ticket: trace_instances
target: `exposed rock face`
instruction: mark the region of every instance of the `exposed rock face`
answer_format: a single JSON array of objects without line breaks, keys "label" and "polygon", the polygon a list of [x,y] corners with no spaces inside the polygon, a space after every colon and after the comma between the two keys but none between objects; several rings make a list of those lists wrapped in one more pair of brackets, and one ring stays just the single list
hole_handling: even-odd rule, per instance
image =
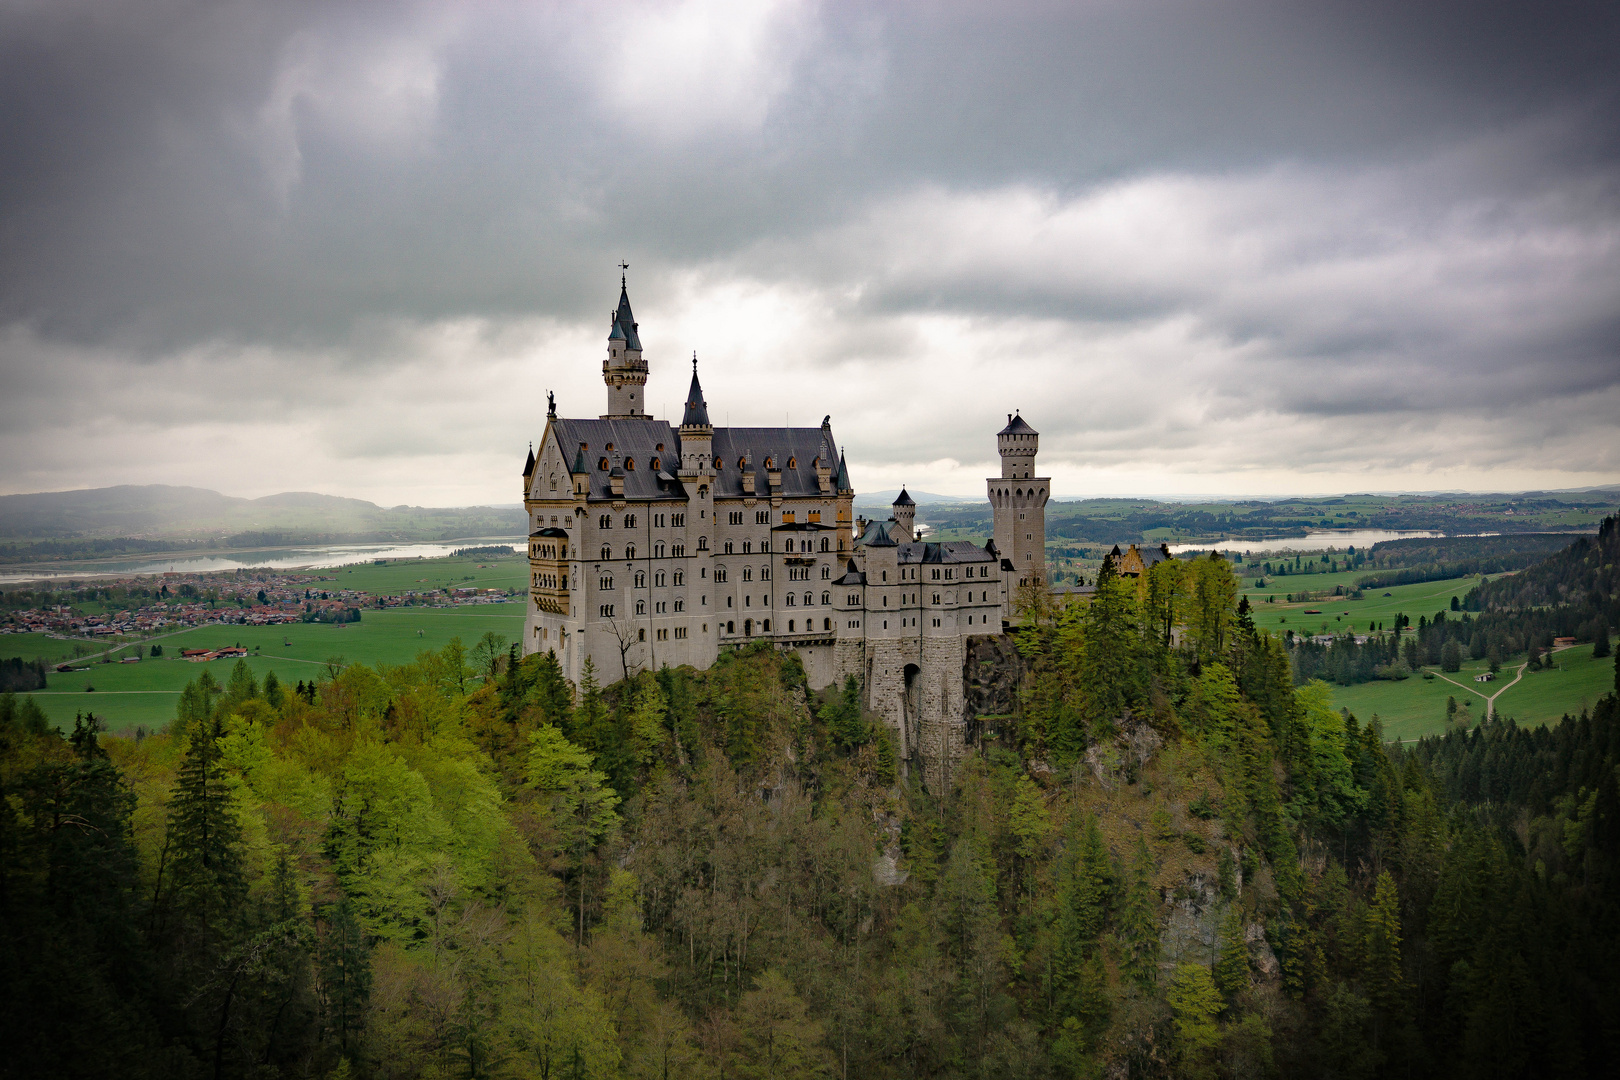
[{"label": "exposed rock face", "polygon": [[1025,667],[1010,635],[997,634],[971,637],[967,639],[963,673],[964,717],[970,721],[979,717],[1011,715],[1018,709],[1019,686]]}]

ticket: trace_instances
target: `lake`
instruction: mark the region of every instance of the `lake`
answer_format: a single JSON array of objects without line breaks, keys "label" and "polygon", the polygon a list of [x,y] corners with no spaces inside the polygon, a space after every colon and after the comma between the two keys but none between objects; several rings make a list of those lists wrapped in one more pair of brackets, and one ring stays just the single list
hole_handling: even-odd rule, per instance
[{"label": "lake", "polygon": [[1343,550],[1351,546],[1362,549],[1379,542],[1410,538],[1432,538],[1450,535],[1499,535],[1495,533],[1459,534],[1423,530],[1403,531],[1367,529],[1363,530],[1317,530],[1300,537],[1287,537],[1271,539],[1238,539],[1171,544],[1170,549],[1173,555],[1191,551],[1205,551],[1214,550],[1245,553],[1322,551],[1331,547]]},{"label": "lake", "polygon": [[517,551],[524,550],[522,537],[477,537],[438,542],[410,542],[316,545],[208,552],[53,563],[38,567],[14,565],[0,569],[0,585],[56,579],[88,579],[169,573],[200,573],[251,568],[274,569],[322,569],[375,561],[446,557],[459,548],[505,544]]}]

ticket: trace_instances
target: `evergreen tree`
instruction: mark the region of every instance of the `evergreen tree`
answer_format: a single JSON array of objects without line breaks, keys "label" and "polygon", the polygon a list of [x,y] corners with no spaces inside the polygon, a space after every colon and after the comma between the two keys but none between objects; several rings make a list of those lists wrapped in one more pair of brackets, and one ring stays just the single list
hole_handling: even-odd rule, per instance
[{"label": "evergreen tree", "polygon": [[835,743],[846,748],[851,748],[866,743],[870,737],[860,703],[860,686],[854,675],[847,675],[840,693],[825,704],[818,714],[819,719],[826,724]]},{"label": "evergreen tree", "polygon": [[1611,646],[1606,618],[1600,616],[1597,620],[1593,639],[1594,643],[1592,655],[1594,659],[1606,657],[1610,655]]},{"label": "evergreen tree", "polygon": [[273,670],[266,674],[263,686],[263,695],[266,702],[273,708],[279,711],[285,704],[285,700],[281,685]]},{"label": "evergreen tree", "polygon": [[233,668],[226,687],[226,698],[233,707],[260,696],[258,685],[245,659],[238,659]]},{"label": "evergreen tree", "polygon": [[371,992],[372,976],[366,940],[349,898],[345,895],[327,909],[325,933],[322,938],[320,963],[321,993],[327,1030],[334,1035],[346,1057],[364,1029],[365,1008]]},{"label": "evergreen tree", "polygon": [[1145,840],[1139,840],[1129,873],[1129,879],[1119,914],[1119,933],[1122,948],[1124,973],[1146,993],[1151,993],[1156,986],[1160,951],[1159,900],[1152,885],[1153,859]]},{"label": "evergreen tree", "polygon": [[238,922],[246,892],[241,846],[241,830],[217,741],[223,732],[218,719],[202,718],[188,730],[188,745],[169,805],[166,838],[166,913],[175,932],[198,937],[204,944],[226,936]]},{"label": "evergreen tree", "polygon": [[1393,878],[1387,870],[1378,875],[1373,900],[1367,910],[1362,950],[1363,966],[1363,981],[1370,1003],[1386,1013],[1392,1013],[1400,1004],[1404,995],[1404,979],[1401,963],[1401,940],[1400,901]]},{"label": "evergreen tree", "polygon": [[1245,941],[1242,913],[1236,906],[1231,906],[1223,922],[1220,933],[1218,953],[1214,968],[1214,981],[1229,1002],[1240,992],[1247,989],[1249,985],[1248,953]]},{"label": "evergreen tree", "polygon": [[1053,998],[1058,1020],[1077,1020],[1088,1046],[1106,1026],[1109,1009],[1099,938],[1104,928],[1108,903],[1110,870],[1106,847],[1095,819],[1088,817],[1082,824],[1068,860],[1055,933],[1052,968]]},{"label": "evergreen tree", "polygon": [[[1118,576],[1111,559],[1105,559],[1097,580],[1096,590],[1087,612],[1081,649],[1078,687],[1085,721],[1092,727],[1093,738],[1109,729],[1128,704],[1140,698],[1141,669],[1134,654],[1132,629],[1135,619],[1133,589]],[[1084,745],[1075,745],[1072,750],[1077,753]]]}]

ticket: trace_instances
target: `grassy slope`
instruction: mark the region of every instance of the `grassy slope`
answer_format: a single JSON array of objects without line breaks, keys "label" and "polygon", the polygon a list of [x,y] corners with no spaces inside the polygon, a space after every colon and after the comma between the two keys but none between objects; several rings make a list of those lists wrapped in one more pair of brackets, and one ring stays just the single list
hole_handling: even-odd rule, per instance
[{"label": "grassy slope", "polygon": [[1554,723],[1565,714],[1577,715],[1614,688],[1614,656],[1593,660],[1591,645],[1581,645],[1555,653],[1556,670],[1526,673],[1519,683],[1501,693],[1496,704],[1499,715],[1527,724]]},{"label": "grassy slope", "polygon": [[[1314,602],[1286,603],[1284,598],[1292,591],[1330,591],[1338,584],[1350,589],[1356,580],[1365,575],[1365,571],[1352,573],[1297,575],[1267,579],[1265,589],[1255,588],[1251,579],[1245,586],[1257,628],[1277,632],[1293,628],[1296,634],[1339,633],[1352,628],[1359,633],[1366,633],[1369,622],[1382,622],[1388,629],[1397,613],[1405,613],[1415,625],[1420,616],[1432,617],[1437,611],[1449,610],[1451,596],[1460,599],[1480,581],[1477,576],[1365,591],[1363,599],[1355,600],[1340,596]],[[1306,609],[1321,610],[1322,615],[1305,616]]]}]

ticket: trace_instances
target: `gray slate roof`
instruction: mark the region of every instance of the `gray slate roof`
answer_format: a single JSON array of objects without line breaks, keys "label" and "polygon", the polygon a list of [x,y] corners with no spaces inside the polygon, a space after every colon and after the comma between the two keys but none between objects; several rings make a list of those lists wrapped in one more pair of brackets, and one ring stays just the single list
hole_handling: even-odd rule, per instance
[{"label": "gray slate roof", "polygon": [[682,426],[711,426],[694,361],[694,369],[690,386],[687,395]]},{"label": "gray slate roof", "polygon": [[997,435],[1018,434],[1039,434],[1019,415],[1010,415],[1008,423]]},{"label": "gray slate roof", "polygon": [[614,314],[609,339],[622,338],[626,341],[626,348],[638,351],[642,349],[638,334],[638,327],[633,316],[627,294],[627,290],[622,283],[619,304]]},{"label": "gray slate roof", "polygon": [[931,564],[991,563],[997,562],[996,557],[970,541],[951,541],[939,543],[917,542],[899,544],[898,562],[902,564],[916,563]]},{"label": "gray slate roof", "polygon": [[[685,487],[669,473],[680,465],[679,431],[664,421],[632,419],[557,419],[550,422],[565,454],[574,452],[576,472],[583,463],[591,501],[613,500],[608,471],[597,468],[600,458],[609,457],[610,469],[616,452],[623,464],[625,500],[687,499]],[[756,494],[762,498],[771,495],[765,462],[772,459],[782,471],[782,493],[786,497],[813,497],[821,495],[814,462],[825,444],[830,468],[833,440],[830,428],[716,428],[711,447],[721,465],[714,486],[715,498],[741,497],[745,494],[738,462],[746,452],[750,454],[750,470],[756,474]],[[648,468],[653,457],[659,457],[664,479]]]},{"label": "gray slate roof", "polygon": [[[765,463],[770,458],[782,472],[782,496],[787,497],[813,497],[821,495],[814,462],[826,446],[827,464],[831,468],[834,442],[829,428],[747,427],[715,428],[713,438],[713,454],[720,464],[713,492],[717,498],[741,497],[745,494],[739,462],[746,453],[756,477],[755,494],[766,497],[770,494]],[[787,468],[790,460],[795,463],[793,469]]]}]

